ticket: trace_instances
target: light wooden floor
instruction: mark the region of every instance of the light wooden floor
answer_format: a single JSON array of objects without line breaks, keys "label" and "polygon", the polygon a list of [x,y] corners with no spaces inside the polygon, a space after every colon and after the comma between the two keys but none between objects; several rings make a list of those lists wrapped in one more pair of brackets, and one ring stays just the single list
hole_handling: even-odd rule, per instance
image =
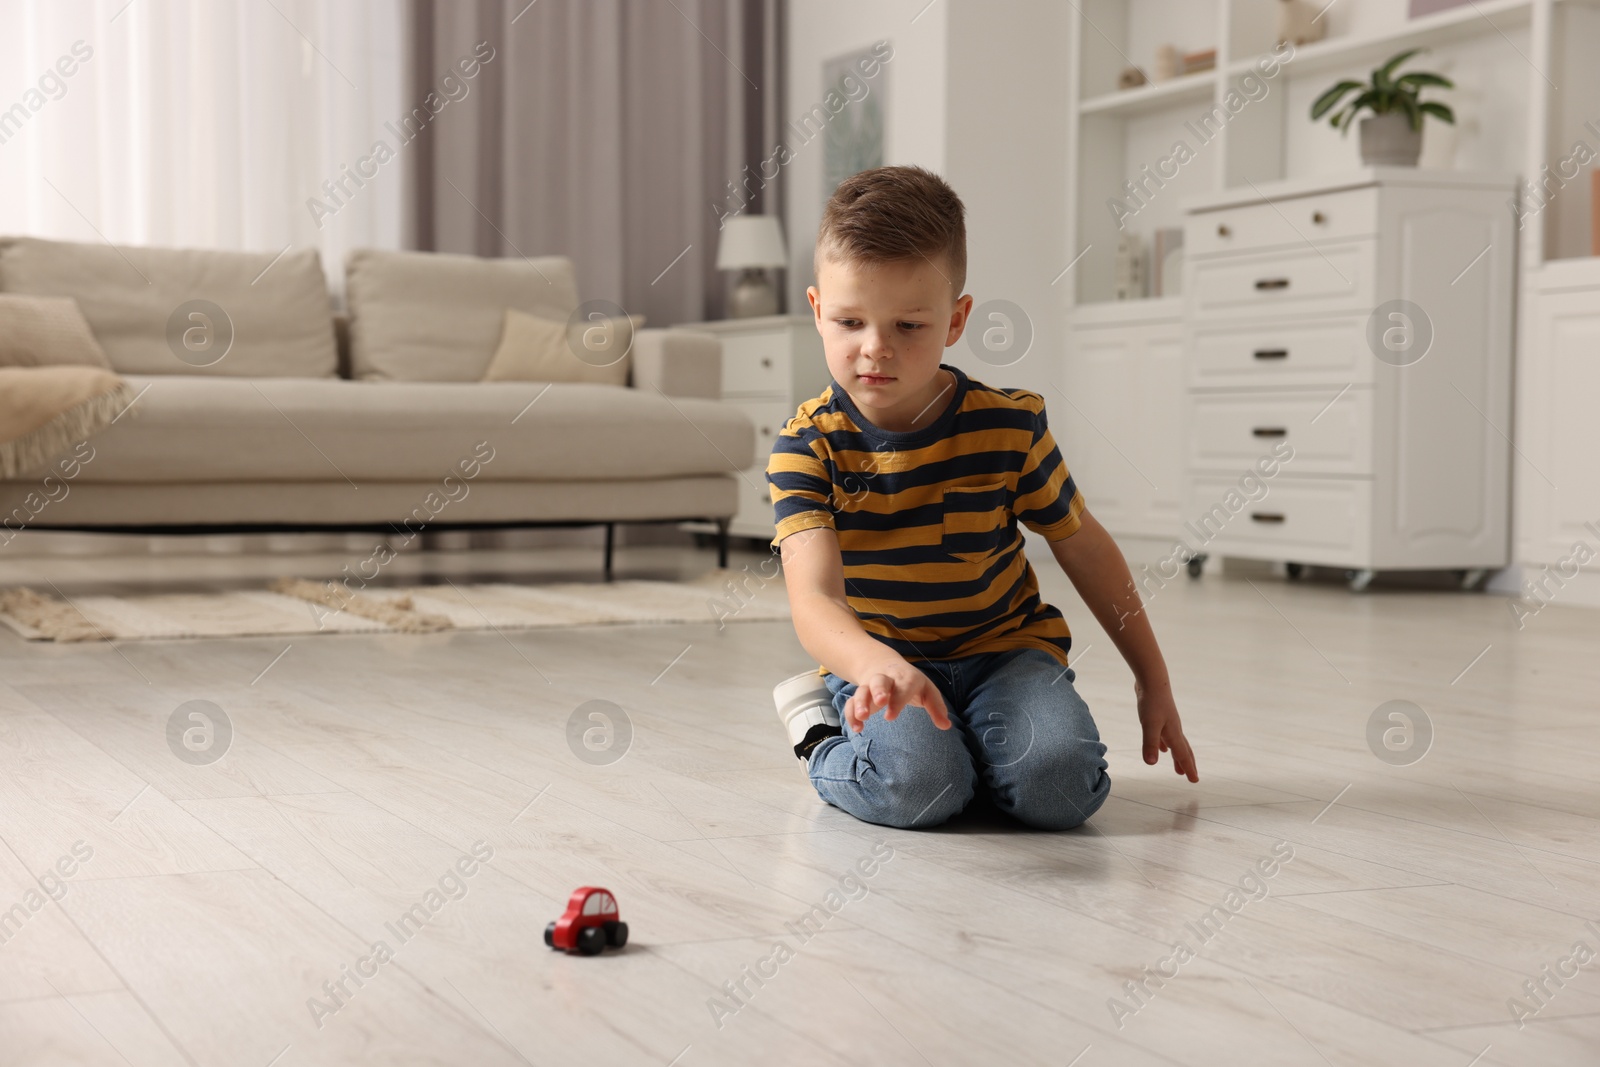
[{"label": "light wooden floor", "polygon": [[[558,1064],[867,1064],[1573,1065],[1600,1062],[1600,961],[1565,979],[1521,1030],[1507,1003],[1581,941],[1599,950],[1600,862],[1600,613],[1551,606],[1518,631],[1502,597],[1375,590],[1220,573],[1162,588],[1150,602],[1201,768],[1197,787],[1139,762],[1129,674],[1060,574],[1040,573],[1077,632],[1079,684],[1111,749],[1113,797],[1083,830],[1029,833],[979,810],[938,831],[900,832],[865,825],[823,804],[805,782],[770,709],[770,685],[809,663],[786,623],[307,639],[245,640],[50,647],[0,634],[0,910],[21,902],[0,948],[0,1063],[49,1065]],[[585,882],[615,890],[633,939],[623,954],[569,959],[543,947],[542,929]],[[167,748],[166,721],[180,703],[215,701],[236,730],[228,756],[207,768],[182,762]],[[1391,699],[1415,701],[1432,719],[1432,750],[1410,767],[1381,762],[1365,739],[1372,710]],[[616,702],[632,719],[632,747],[610,766],[580,762],[566,744],[568,715],[593,698]],[[479,840],[494,854],[409,942],[388,930]],[[1191,928],[1283,841],[1294,854],[1208,943]],[[394,953],[319,1026],[307,1004],[381,938]],[[80,841],[93,850],[55,901],[28,912],[28,887]],[[708,568],[709,554],[638,548],[618,558],[630,576]],[[1138,1003],[1123,988],[1164,964],[1180,940],[1196,952]],[[875,850],[893,852],[849,897],[829,897]],[[789,927],[818,905],[827,921],[805,942]]]}]

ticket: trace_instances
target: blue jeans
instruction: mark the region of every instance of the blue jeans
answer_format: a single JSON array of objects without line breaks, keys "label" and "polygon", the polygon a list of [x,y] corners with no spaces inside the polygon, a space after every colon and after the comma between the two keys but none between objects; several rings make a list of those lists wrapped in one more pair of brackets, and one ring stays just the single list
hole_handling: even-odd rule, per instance
[{"label": "blue jeans", "polygon": [[[1064,829],[1081,825],[1106,801],[1110,788],[1105,752],[1087,705],[1072,686],[1076,673],[1042,650],[1022,649],[915,663],[939,688],[951,717],[951,730],[940,730],[922,708],[906,707],[892,723],[876,708],[858,734],[845,723],[845,736],[827,738],[817,745],[808,761],[809,776],[822,799],[864,821],[899,828],[921,828],[941,824],[968,806],[980,781],[999,808],[1035,829]],[[831,673],[824,679],[839,715],[857,685]]]}]

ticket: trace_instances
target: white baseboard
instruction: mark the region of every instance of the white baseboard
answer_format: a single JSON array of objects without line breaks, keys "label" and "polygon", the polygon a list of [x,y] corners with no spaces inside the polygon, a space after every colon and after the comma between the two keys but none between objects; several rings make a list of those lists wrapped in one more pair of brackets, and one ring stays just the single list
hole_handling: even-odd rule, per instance
[{"label": "white baseboard", "polygon": [[[1537,608],[1541,603],[1575,607],[1600,608],[1600,571],[1580,569],[1572,578],[1563,578],[1555,567],[1545,564],[1516,564],[1495,573],[1486,591],[1524,599],[1530,608]],[[1524,585],[1529,582],[1535,583],[1535,591],[1524,591]]]}]

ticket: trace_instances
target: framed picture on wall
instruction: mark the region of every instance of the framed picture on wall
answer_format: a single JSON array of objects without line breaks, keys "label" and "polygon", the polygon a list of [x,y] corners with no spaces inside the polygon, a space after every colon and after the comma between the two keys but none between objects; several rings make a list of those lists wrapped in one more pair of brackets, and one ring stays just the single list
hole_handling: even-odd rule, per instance
[{"label": "framed picture on wall", "polygon": [[[824,203],[841,181],[854,173],[884,165],[886,107],[884,94],[887,71],[871,47],[823,61],[823,114],[830,115],[823,133]],[[863,75],[863,70],[875,70],[875,76],[868,78]]]}]

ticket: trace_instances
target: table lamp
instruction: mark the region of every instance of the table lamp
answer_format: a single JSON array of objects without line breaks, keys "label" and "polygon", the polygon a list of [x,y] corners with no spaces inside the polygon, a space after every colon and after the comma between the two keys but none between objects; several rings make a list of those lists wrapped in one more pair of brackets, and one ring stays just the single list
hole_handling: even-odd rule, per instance
[{"label": "table lamp", "polygon": [[741,270],[741,275],[731,294],[728,307],[729,317],[734,319],[777,314],[778,308],[778,293],[766,269],[786,266],[787,256],[779,218],[771,216],[746,216],[726,219],[721,230],[716,266],[720,270]]}]

